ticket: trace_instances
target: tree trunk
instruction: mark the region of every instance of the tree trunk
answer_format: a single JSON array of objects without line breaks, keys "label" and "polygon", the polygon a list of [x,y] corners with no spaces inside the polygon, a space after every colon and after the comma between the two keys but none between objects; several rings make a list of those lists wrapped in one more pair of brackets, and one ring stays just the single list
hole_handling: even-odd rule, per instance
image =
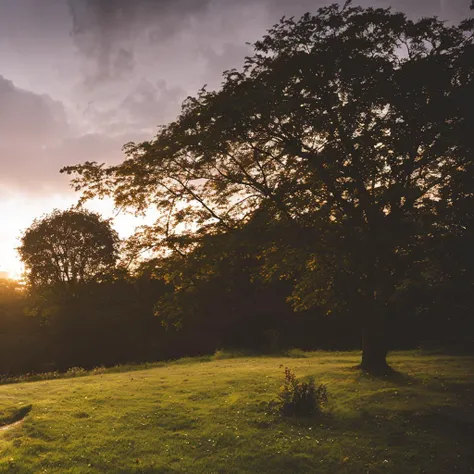
[{"label": "tree trunk", "polygon": [[368,289],[366,293],[367,299],[363,302],[362,323],[362,358],[360,366],[361,369],[373,375],[387,375],[393,372],[386,360],[388,352],[388,343],[386,331],[386,323],[388,316],[389,308],[388,301],[394,289],[388,269],[390,260],[390,252],[384,251],[384,245],[379,241],[377,233],[373,237],[372,246],[373,256],[367,260],[372,263],[367,272],[369,276],[368,282]]},{"label": "tree trunk", "polygon": [[392,370],[387,363],[386,359],[388,352],[388,347],[385,330],[385,314],[377,314],[367,318],[364,325],[362,333],[362,358],[360,368],[368,373],[376,375],[388,375]]}]

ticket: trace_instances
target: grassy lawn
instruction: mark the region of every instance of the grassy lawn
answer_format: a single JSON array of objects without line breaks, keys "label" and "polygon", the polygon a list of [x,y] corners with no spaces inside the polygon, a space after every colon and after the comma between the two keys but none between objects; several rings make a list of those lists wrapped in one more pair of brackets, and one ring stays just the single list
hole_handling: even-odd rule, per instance
[{"label": "grassy lawn", "polygon": [[[0,432],[0,472],[49,473],[139,472],[144,473],[397,473],[474,473],[474,358],[424,354],[411,352],[391,354],[390,363],[404,375],[394,380],[372,379],[351,368],[359,361],[356,353],[308,353],[302,358],[269,357],[199,360],[189,360],[141,370],[0,386],[0,426],[26,416],[23,422]],[[298,377],[314,375],[317,381],[327,384],[330,400],[323,415],[307,419],[284,419],[269,412],[265,402],[274,399],[283,381],[283,365],[295,370]]]}]

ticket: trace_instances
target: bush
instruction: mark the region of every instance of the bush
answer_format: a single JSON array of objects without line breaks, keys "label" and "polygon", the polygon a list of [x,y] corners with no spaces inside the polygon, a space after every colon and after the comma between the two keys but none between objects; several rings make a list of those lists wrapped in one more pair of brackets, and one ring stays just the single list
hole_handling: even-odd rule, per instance
[{"label": "bush", "polygon": [[296,377],[295,372],[286,366],[285,371],[285,380],[284,384],[281,388],[278,396],[277,405],[282,414],[288,416],[311,416],[322,411],[322,406],[327,402],[327,389],[325,385],[321,384],[316,388],[314,378],[310,378],[307,382],[299,381]]},{"label": "bush", "polygon": [[70,367],[66,372],[66,377],[79,377],[83,376],[88,375],[88,371],[85,369],[81,367]]},{"label": "bush", "polygon": [[307,357],[306,353],[302,350],[297,348],[293,348],[293,349],[288,350],[285,355],[290,358],[305,358]]},{"label": "bush", "polygon": [[220,349],[215,351],[214,355],[211,357],[215,360],[231,359],[236,358],[250,357],[256,355],[256,354],[251,351],[244,349],[230,349],[228,350],[224,349]]},{"label": "bush", "polygon": [[105,373],[107,369],[103,366],[97,366],[99,367],[95,367],[89,372],[93,375],[100,375]]}]

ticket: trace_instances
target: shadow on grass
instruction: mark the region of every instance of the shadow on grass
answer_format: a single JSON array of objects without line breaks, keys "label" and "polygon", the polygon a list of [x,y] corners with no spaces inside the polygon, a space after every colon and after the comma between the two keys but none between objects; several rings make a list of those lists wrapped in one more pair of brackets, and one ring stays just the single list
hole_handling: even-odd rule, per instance
[{"label": "shadow on grass", "polygon": [[422,383],[422,381],[416,377],[403,372],[397,370],[390,367],[388,372],[377,374],[370,373],[361,369],[360,365],[356,365],[345,369],[349,372],[357,373],[361,376],[359,377],[369,380],[385,381],[401,386],[410,386],[417,385]]},{"label": "shadow on grass", "polygon": [[384,375],[367,375],[370,377],[375,378],[380,380],[384,380],[400,386],[416,385],[420,383],[420,380],[413,376],[402,372],[392,368],[390,372]]},{"label": "shadow on grass", "polygon": [[15,410],[13,410],[4,417],[0,422],[0,428],[16,423],[24,419],[30,412],[33,406],[30,404]]},{"label": "shadow on grass", "polygon": [[433,431],[439,431],[453,439],[466,440],[466,438],[471,438],[472,443],[474,436],[474,417],[469,418],[465,410],[459,409],[445,409],[443,412],[431,410],[425,413],[417,413],[412,416],[411,420],[418,425],[423,427],[428,430]]}]

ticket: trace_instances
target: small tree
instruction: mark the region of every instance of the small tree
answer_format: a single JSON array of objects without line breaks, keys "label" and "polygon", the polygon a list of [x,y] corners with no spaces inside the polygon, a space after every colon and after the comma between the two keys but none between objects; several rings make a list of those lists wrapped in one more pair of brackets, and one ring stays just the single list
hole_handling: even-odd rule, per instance
[{"label": "small tree", "polygon": [[56,210],[40,219],[33,222],[23,235],[19,249],[20,256],[25,266],[27,282],[31,288],[36,289],[58,287],[70,290],[80,284],[100,281],[110,274],[115,267],[118,256],[118,236],[107,220],[103,220],[98,214],[82,210],[71,209],[64,211]]},{"label": "small tree", "polygon": [[[156,205],[162,217],[135,240],[136,246],[157,249],[168,243],[181,254],[186,254],[203,235],[226,232],[243,226],[264,212],[262,232],[269,239],[258,247],[263,277],[287,278],[294,283],[291,301],[297,310],[317,305],[329,309],[343,304],[358,318],[363,334],[362,368],[372,372],[386,372],[385,321],[395,294],[422,257],[424,242],[441,218],[433,209],[455,173],[461,173],[473,159],[474,21],[467,20],[452,28],[433,17],[414,22],[388,9],[352,7],[349,0],[344,6],[333,5],[320,9],[316,15],[305,14],[299,21],[284,18],[254,45],[255,54],[247,59],[243,71],[226,71],[222,88],[216,92],[201,90],[197,97],[187,99],[178,120],[161,129],[153,142],[126,145],[127,160],[111,167],[90,163],[64,169],[69,173],[78,173],[72,184],[86,197],[112,195],[118,207],[127,206],[139,212]],[[271,226],[282,229],[272,238]]]}]

